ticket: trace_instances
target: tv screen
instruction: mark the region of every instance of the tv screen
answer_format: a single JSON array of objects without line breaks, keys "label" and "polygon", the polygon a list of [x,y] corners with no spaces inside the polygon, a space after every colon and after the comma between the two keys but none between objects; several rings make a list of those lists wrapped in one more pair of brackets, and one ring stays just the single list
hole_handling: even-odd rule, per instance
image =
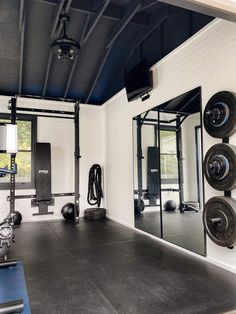
[{"label": "tv screen", "polygon": [[148,64],[146,59],[145,59],[136,66],[130,71],[126,73],[124,78],[125,82],[125,85],[128,101],[131,101],[136,99],[142,96],[147,93],[153,88],[153,84],[152,73],[149,69]]}]

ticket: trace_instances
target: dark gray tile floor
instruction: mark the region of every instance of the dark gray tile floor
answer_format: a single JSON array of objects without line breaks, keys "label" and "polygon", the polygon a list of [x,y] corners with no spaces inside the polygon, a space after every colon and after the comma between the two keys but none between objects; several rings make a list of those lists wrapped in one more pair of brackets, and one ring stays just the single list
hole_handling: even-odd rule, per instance
[{"label": "dark gray tile floor", "polygon": [[109,220],[93,222],[86,222],[82,218],[77,226],[63,222],[25,223],[15,230],[17,243],[11,247],[10,257],[22,260],[24,264],[26,279],[31,307],[33,314],[41,314],[104,313],[183,314],[221,314],[236,308],[236,276],[231,273],[174,249]]}]

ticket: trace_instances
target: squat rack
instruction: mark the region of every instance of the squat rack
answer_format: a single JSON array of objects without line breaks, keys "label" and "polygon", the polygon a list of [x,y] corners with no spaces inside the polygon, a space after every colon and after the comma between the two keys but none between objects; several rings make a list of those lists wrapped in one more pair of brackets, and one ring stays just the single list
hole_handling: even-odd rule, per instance
[{"label": "squat rack", "polygon": [[[24,107],[17,107],[17,96],[10,99],[8,108],[11,112],[11,122],[15,122],[17,114],[17,112],[26,112],[31,114],[29,115],[51,118],[74,119],[74,169],[75,173],[74,180],[74,193],[56,193],[52,194],[52,198],[53,197],[74,196],[74,203],[75,207],[74,214],[74,223],[77,223],[79,219],[80,208],[79,204],[80,192],[80,186],[79,182],[80,174],[80,144],[79,137],[80,123],[79,118],[80,104],[77,100],[74,105],[74,111],[55,110]],[[11,185],[10,196],[7,197],[7,200],[10,201],[10,207],[14,212],[15,204],[15,199],[20,199],[35,198],[35,195],[15,195],[15,181],[11,179]],[[11,156],[11,165],[15,164],[15,156]]]},{"label": "squat rack", "polygon": [[[12,173],[14,169],[15,165],[16,153],[11,153],[10,158],[10,171],[11,169],[10,178],[10,214],[13,214],[15,211],[15,174]],[[10,108],[8,109],[11,109],[10,119],[12,124],[15,123],[16,123],[16,98],[11,98],[10,103]]]},{"label": "squat rack", "polygon": [[[173,124],[172,126],[176,133],[177,156],[178,162],[178,182],[179,188],[177,189],[169,188],[161,189],[161,191],[168,191],[179,192],[180,205],[183,201],[183,170],[181,149],[182,143],[181,126],[184,121],[190,114],[185,112],[179,111],[172,111],[164,109],[156,109],[157,114],[157,118],[147,118],[148,113],[153,110],[148,110],[143,117],[139,115],[132,120],[136,120],[136,125],[137,133],[136,131],[137,143],[137,169],[138,185],[138,189],[134,191],[138,196],[138,207],[141,208],[141,201],[143,197],[143,193],[148,192],[147,190],[143,189],[143,181],[142,164],[142,160],[144,159],[142,151],[142,125],[149,125],[154,127],[154,142],[155,146],[159,145],[160,141],[160,130],[169,130],[168,126],[175,122],[175,127]],[[177,116],[175,118],[168,120],[162,120],[160,116],[161,113],[175,114]],[[161,173],[159,169],[159,181],[161,186]],[[161,206],[162,201],[161,198],[161,192],[159,198],[160,204],[156,206]],[[160,156],[159,159],[159,168],[161,170],[160,160]],[[145,205],[146,207],[150,205]]]}]

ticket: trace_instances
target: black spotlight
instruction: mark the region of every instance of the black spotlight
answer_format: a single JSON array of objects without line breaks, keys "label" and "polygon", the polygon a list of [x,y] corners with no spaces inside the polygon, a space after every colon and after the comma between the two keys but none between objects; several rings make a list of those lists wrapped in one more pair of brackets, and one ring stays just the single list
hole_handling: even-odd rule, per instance
[{"label": "black spotlight", "polygon": [[59,18],[61,23],[63,24],[63,36],[56,39],[51,42],[50,47],[51,48],[53,53],[57,56],[58,59],[63,60],[74,60],[74,59],[78,54],[81,48],[79,43],[75,40],[71,38],[68,37],[66,33],[66,24],[70,19],[68,15],[66,14],[61,14]]}]

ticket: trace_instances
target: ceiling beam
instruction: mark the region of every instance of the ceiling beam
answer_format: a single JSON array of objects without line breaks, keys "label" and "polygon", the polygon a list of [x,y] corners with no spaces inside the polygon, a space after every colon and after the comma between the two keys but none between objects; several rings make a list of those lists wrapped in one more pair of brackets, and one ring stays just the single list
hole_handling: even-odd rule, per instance
[{"label": "ceiling beam", "polygon": [[74,73],[76,67],[77,65],[78,57],[77,55],[73,61],[71,69],[69,75],[67,82],[67,83],[64,93],[63,98],[66,99],[69,89]]},{"label": "ceiling beam", "polygon": [[58,7],[56,14],[54,18],[53,26],[52,29],[50,37],[51,40],[53,38],[56,32],[57,27],[58,25],[59,17],[62,12],[62,10],[66,1],[67,0],[59,0]]},{"label": "ceiling beam", "polygon": [[50,53],[47,65],[45,77],[43,86],[42,97],[44,97],[46,93],[47,87],[49,76],[50,69],[51,67],[52,57],[52,53],[50,50]]},{"label": "ceiling beam", "polygon": [[[58,2],[57,5],[58,7],[55,15],[52,29],[50,37],[51,40],[54,37],[58,23],[59,17],[61,13],[66,0],[60,0],[59,4]],[[52,57],[52,53],[50,49],[50,53],[49,58],[47,64],[46,72],[44,80],[42,95],[44,97],[46,93],[47,85],[49,76],[50,66],[51,68]]]},{"label": "ceiling beam", "polygon": [[92,18],[90,24],[90,26],[87,32],[83,41],[83,45],[84,45],[91,35],[94,29],[100,20],[104,12],[108,5],[111,0],[105,0],[101,6],[95,11],[95,13]]},{"label": "ceiling beam", "polygon": [[99,68],[92,85],[90,89],[87,97],[85,101],[86,105],[88,103],[94,89],[96,85],[102,71],[107,59],[109,55],[113,45],[111,45],[106,51],[106,52],[101,63]]},{"label": "ceiling beam", "polygon": [[[88,103],[94,89],[95,88],[98,81],[101,73],[112,48],[115,42],[115,41],[119,35],[124,29],[127,25],[130,20],[134,15],[133,16],[132,10],[136,12],[141,8],[141,6],[139,2],[135,0],[130,4],[130,5],[127,11],[124,15],[123,19],[121,19],[120,23],[117,27],[112,33],[111,37],[108,41],[108,43],[106,47],[106,53],[99,68],[92,85],[90,89],[87,97],[84,103]],[[134,53],[134,52],[138,45],[140,45],[140,41],[136,42],[135,42],[132,53]],[[150,33],[151,30],[151,33],[154,31],[152,26],[150,31],[150,28],[148,28],[148,34],[146,30],[145,33],[144,31],[145,36]],[[155,23],[154,27],[156,28],[162,21],[158,22],[160,23]],[[167,10],[168,9],[163,10],[166,12]],[[144,41],[146,37],[143,39]],[[165,14],[164,17],[162,18],[165,18]]]},{"label": "ceiling beam", "polygon": [[155,22],[151,23],[150,27],[148,29],[135,39],[132,45],[131,53],[129,54],[128,61],[129,61],[137,48],[153,33],[164,21],[168,16],[168,13],[165,14],[159,19],[157,23]]},{"label": "ceiling beam", "polygon": [[140,10],[138,11],[141,12],[152,7],[153,7],[153,6],[158,4],[159,7],[163,7],[165,5],[164,3],[160,3],[159,0],[142,0],[142,6]]},{"label": "ceiling beam", "polygon": [[140,33],[135,38],[127,49],[127,52],[126,57],[123,63],[123,65],[115,83],[111,89],[111,96],[121,79],[124,74],[125,69],[127,66],[130,60],[138,47],[143,44],[143,43],[155,30],[161,26],[165,19],[169,17],[171,15],[169,15],[167,10],[163,10],[162,17],[157,20],[155,17],[154,19],[147,30]]},{"label": "ceiling beam", "polygon": [[221,1],[217,0],[160,0],[160,3],[161,2],[177,6],[194,11],[211,16],[220,18],[228,20],[234,22],[236,22],[236,4],[234,1],[222,0]]},{"label": "ceiling beam", "polygon": [[[63,13],[68,14],[69,11],[71,6],[72,0],[67,0],[66,5],[64,8]],[[60,37],[60,34],[63,28],[63,24],[61,23],[59,23],[59,26],[56,32],[55,33],[55,34],[56,39],[59,35]]]},{"label": "ceiling beam", "polygon": [[102,71],[107,60],[111,50],[117,38],[137,12],[141,7],[141,3],[137,0],[133,0],[127,10],[124,14],[123,18],[122,18],[117,26],[113,31],[110,37],[106,46],[106,52],[101,63],[99,68],[96,74],[93,82],[90,89],[87,97],[84,103],[88,103],[91,96],[96,85],[98,81]]},{"label": "ceiling beam", "polygon": [[21,0],[20,2],[19,19],[19,23],[20,41],[20,58],[19,75],[18,90],[18,94],[21,94],[22,92],[22,87],[23,69],[24,50],[25,26],[25,21],[24,4],[24,0]]},{"label": "ceiling beam", "polygon": [[[94,17],[93,18],[91,22],[91,15],[87,17],[85,25],[81,40],[81,46],[84,45],[91,35],[96,26],[101,18],[110,1],[111,0],[106,0],[101,7],[100,7],[96,10],[96,14],[92,16]],[[60,33],[62,29],[62,24],[60,24],[57,33],[56,30],[58,24],[59,18],[61,12],[65,1],[62,1],[62,8],[60,5],[57,12],[51,35],[52,39],[56,32],[56,37],[59,36]],[[47,66],[42,96],[45,96],[46,93],[49,76],[52,60],[52,52],[50,52],[50,54]],[[76,57],[73,62],[69,76],[66,88],[64,94],[64,98],[65,98],[68,92],[74,73],[77,64],[78,58],[79,57]],[[68,0],[66,4],[66,8],[64,10],[65,13],[68,13],[72,3],[72,0]],[[90,27],[88,31],[88,24],[90,21]]]},{"label": "ceiling beam", "polygon": [[[66,87],[64,93],[63,98],[66,99],[69,89],[72,79],[74,75],[74,74],[77,64],[79,56],[77,55],[73,61],[73,62],[70,73],[68,78]],[[85,35],[87,31],[87,30],[90,20],[91,16],[89,14],[86,19],[82,34],[80,40],[81,44],[84,40]]]},{"label": "ceiling beam", "polygon": [[[130,51],[130,53],[126,55],[126,58],[124,62],[124,65],[116,81],[111,90],[112,93],[118,84],[121,78],[124,74],[125,69],[128,65],[137,48],[141,46],[145,41],[157,28],[162,27],[164,21],[168,18],[173,18],[183,14],[185,12],[181,11],[173,14],[169,14],[168,9],[169,8],[165,8],[163,11],[163,16],[159,19],[157,23],[156,22],[156,18],[154,18],[148,29],[140,34],[134,40],[131,44],[127,51]],[[163,50],[163,31],[161,34],[161,50]],[[162,58],[163,56],[163,51],[162,53]]]},{"label": "ceiling beam", "polygon": [[141,5],[140,1],[136,0],[133,0],[125,12],[124,16],[123,17],[113,31],[109,37],[106,47],[107,48],[109,48],[114,42],[120,34],[124,29],[141,7]]},{"label": "ceiling beam", "polygon": [[[111,0],[105,0],[101,6],[100,6],[95,10],[96,14],[91,17],[92,16],[88,15],[86,20],[83,32],[82,37],[80,41],[81,47],[82,48],[90,37],[92,35],[93,31],[100,20],[102,16],[110,1]],[[66,89],[64,93],[64,98],[66,97],[70,85],[77,65],[78,57],[76,57],[73,63],[67,84]]]},{"label": "ceiling beam", "polygon": [[[93,83],[86,99],[86,102],[88,102],[99,78],[99,77],[108,57],[112,46],[116,39],[135,15],[137,12],[143,8],[138,0],[134,0],[123,15],[123,17],[119,20],[119,24],[116,26],[108,40],[106,47],[107,50],[100,66],[96,75]],[[75,70],[77,64],[78,56],[74,61],[70,72],[66,88],[64,94],[64,98],[66,98]],[[97,13],[95,17],[93,17],[93,22],[90,22],[90,25],[97,24],[99,20],[103,15],[100,13],[104,12],[105,7],[106,5],[106,9],[110,1],[106,1],[100,9],[101,10],[97,10]],[[91,35],[93,30],[95,28],[90,26],[90,28],[86,35],[81,38],[80,42],[82,47]],[[144,5],[146,6],[151,3],[154,5],[154,1],[150,0],[144,0]],[[86,24],[84,30],[87,28]],[[155,4],[158,2],[155,0]],[[92,17],[89,14],[88,17]]]},{"label": "ceiling beam", "polygon": [[[67,0],[69,1],[64,0],[60,0],[60,1],[58,4],[58,8],[55,16],[52,30],[50,38],[50,41],[54,39],[54,37],[55,37],[59,36],[62,28],[62,24],[60,24],[58,30],[57,30],[60,14],[61,14],[63,9],[64,9],[64,13],[68,13],[72,0]],[[46,93],[47,89],[47,86],[50,72],[53,55],[52,56],[52,52],[50,49],[50,53],[47,65],[46,71],[43,88],[42,95],[44,97]]]},{"label": "ceiling beam", "polygon": [[[71,7],[71,11],[72,10],[82,13],[88,14],[92,16],[96,15],[92,4],[91,1],[85,0],[73,0]],[[109,5],[105,10],[102,15],[102,19],[103,18],[109,19],[115,21],[120,21],[122,18],[124,14],[125,8],[120,7],[116,5],[109,4]],[[142,27],[148,26],[149,22],[149,16],[140,11],[135,16],[132,20],[131,22],[132,24],[137,26]],[[36,1],[47,4],[48,5],[52,5],[56,6],[59,2],[56,0],[36,0]],[[150,1],[150,3],[154,1],[152,0],[145,0],[145,4],[143,5],[147,5]]]}]

